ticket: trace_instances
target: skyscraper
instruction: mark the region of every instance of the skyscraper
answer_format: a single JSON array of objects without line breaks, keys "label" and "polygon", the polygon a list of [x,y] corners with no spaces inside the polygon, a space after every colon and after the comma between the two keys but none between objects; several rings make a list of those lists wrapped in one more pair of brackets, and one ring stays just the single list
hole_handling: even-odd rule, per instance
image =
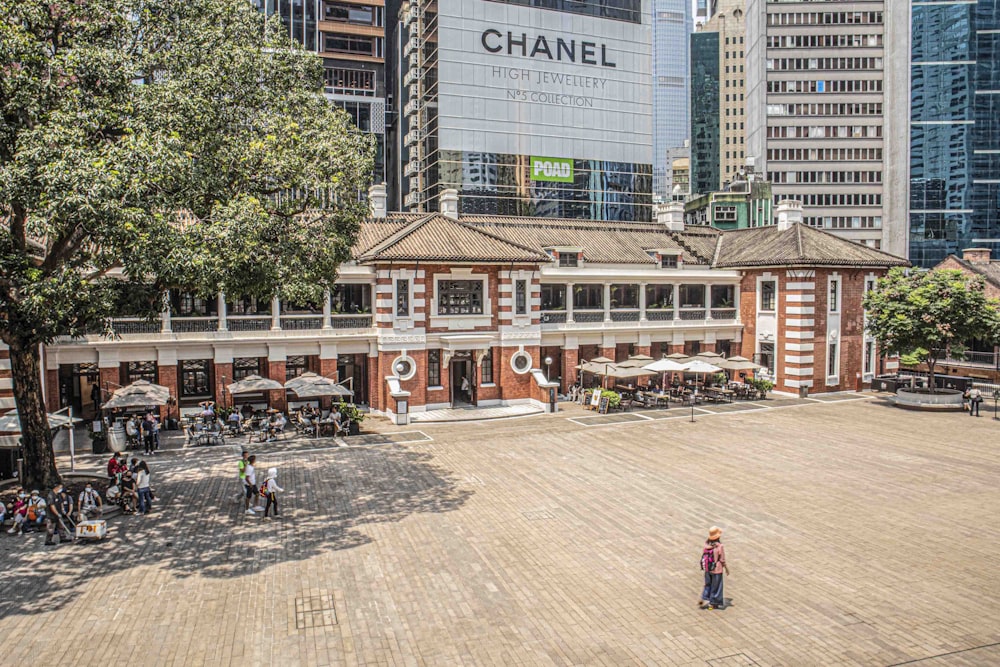
[{"label": "skyscraper", "polygon": [[904,136],[908,106],[905,75],[886,67],[886,52],[906,23],[904,2],[873,0],[833,3],[771,2],[748,0],[746,10],[747,155],[772,183],[774,200],[795,199],[802,201],[806,223],[900,255],[905,255],[905,188],[886,187],[888,179],[906,172],[905,150],[898,150],[890,137]]},{"label": "skyscraper", "polygon": [[719,0],[714,15],[691,36],[692,81],[691,86],[691,193],[706,193],[718,189],[735,178],[745,166],[745,24],[743,0]]},{"label": "skyscraper", "polygon": [[963,249],[974,246],[1000,250],[1000,4],[995,0],[981,0],[977,2],[949,3],[912,2],[912,23],[910,65],[912,95],[909,144],[910,162],[909,250],[912,263],[928,267]]},{"label": "skyscraper", "polygon": [[323,57],[325,72],[325,90],[327,98],[350,114],[358,128],[375,136],[377,144],[375,181],[379,182],[384,179],[386,108],[385,64],[385,9],[381,0],[366,1],[362,0],[334,1],[321,0],[252,0],[253,5],[268,15],[279,18],[288,30],[290,38]]},{"label": "skyscraper", "polygon": [[689,102],[690,70],[687,43],[693,28],[692,17],[692,5],[690,0],[653,0],[653,183],[654,195],[669,201],[672,189],[671,176],[671,167],[667,159],[667,151],[684,145],[684,141],[689,138]]},{"label": "skyscraper", "polygon": [[584,0],[554,4],[548,0],[409,0],[400,6],[397,45],[399,49],[398,100],[402,113],[393,135],[397,136],[399,168],[393,170],[391,189],[402,193],[403,208],[413,212],[437,210],[442,189],[457,188],[463,212],[613,220],[650,220],[652,200],[652,158],[651,39],[647,0]]}]

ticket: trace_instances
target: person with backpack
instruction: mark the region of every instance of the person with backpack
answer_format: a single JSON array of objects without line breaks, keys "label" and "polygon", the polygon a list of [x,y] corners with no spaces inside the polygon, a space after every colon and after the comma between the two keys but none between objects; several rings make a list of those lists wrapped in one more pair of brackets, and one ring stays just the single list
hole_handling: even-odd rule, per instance
[{"label": "person with backpack", "polygon": [[270,518],[269,513],[273,504],[275,517],[279,517],[277,493],[285,491],[277,483],[277,468],[273,467],[268,469],[265,481],[261,487],[260,493],[266,500],[266,505],[264,511],[264,518]]},{"label": "person with backpack", "polygon": [[701,555],[700,566],[704,573],[704,586],[698,607],[710,610],[724,607],[723,581],[723,573],[729,574],[725,553],[721,540],[722,531],[718,526],[714,526],[709,529],[709,534]]},{"label": "person with backpack", "polygon": [[99,493],[89,482],[83,491],[79,494],[77,504],[77,512],[81,521],[87,521],[101,516],[103,512],[103,503]]},{"label": "person with backpack", "polygon": [[54,538],[58,534],[60,543],[72,541],[69,525],[73,522],[70,517],[72,510],[72,498],[61,483],[57,483],[47,497],[48,516],[46,522],[46,538],[44,544],[49,547],[56,544]]}]

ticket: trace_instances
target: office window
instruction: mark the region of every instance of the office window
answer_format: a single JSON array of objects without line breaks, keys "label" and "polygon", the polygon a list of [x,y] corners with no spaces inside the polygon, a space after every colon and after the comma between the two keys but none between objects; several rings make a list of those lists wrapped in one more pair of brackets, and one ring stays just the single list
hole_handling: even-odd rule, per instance
[{"label": "office window", "polygon": [[438,315],[484,314],[484,281],[478,280],[465,280],[457,281],[450,280],[438,282],[438,294]]},{"label": "office window", "polygon": [[562,284],[541,284],[541,310],[565,310],[566,306],[566,285]]},{"label": "office window", "polygon": [[761,282],[760,303],[760,311],[768,311],[773,312],[776,307],[776,283],[772,280]]},{"label": "office window", "polygon": [[515,314],[519,315],[523,315],[527,313],[527,281],[523,280],[517,280],[515,283]]},{"label": "office window", "polygon": [[829,284],[829,312],[834,313],[839,312],[839,279],[832,279]]},{"label": "office window", "polygon": [[571,252],[559,252],[559,258],[558,263],[559,267],[578,267],[578,254]]},{"label": "office window", "polygon": [[493,361],[494,359],[492,349],[491,347],[484,356],[481,363],[481,384],[492,384],[494,375],[493,370]]},{"label": "office window", "polygon": [[211,360],[189,360],[181,362],[181,397],[207,397],[211,395],[210,371]]},{"label": "office window", "polygon": [[138,362],[128,362],[126,372],[126,382],[130,384],[135,381],[142,379],[154,384],[157,384],[157,362],[153,361],[140,361]]},{"label": "office window", "polygon": [[598,310],[603,309],[603,294],[604,290],[603,285],[593,284],[574,285],[574,293],[573,297],[574,309],[585,310]]},{"label": "office window", "polygon": [[250,375],[261,375],[260,370],[260,357],[250,357],[248,358],[234,358],[233,363],[233,377],[229,379],[233,382],[241,381]]},{"label": "office window", "polygon": [[308,370],[308,357],[304,355],[293,355],[286,358],[285,368],[286,380],[289,380],[298,377]]},{"label": "office window", "polygon": [[876,341],[870,340],[865,342],[863,366],[863,374],[868,375],[874,373],[875,349]]},{"label": "office window", "polygon": [[775,372],[775,364],[774,343],[762,343],[759,344],[759,351],[756,362],[760,365],[767,369],[769,374],[773,376]]},{"label": "office window", "polygon": [[409,279],[398,279],[396,282],[396,317],[410,317],[409,287]]},{"label": "office window", "polygon": [[836,377],[838,374],[839,360],[837,355],[838,349],[837,343],[833,342],[828,344],[828,360],[827,377]]},{"label": "office window", "polygon": [[427,379],[427,383],[428,387],[434,387],[441,386],[441,351],[437,349],[428,350]]}]

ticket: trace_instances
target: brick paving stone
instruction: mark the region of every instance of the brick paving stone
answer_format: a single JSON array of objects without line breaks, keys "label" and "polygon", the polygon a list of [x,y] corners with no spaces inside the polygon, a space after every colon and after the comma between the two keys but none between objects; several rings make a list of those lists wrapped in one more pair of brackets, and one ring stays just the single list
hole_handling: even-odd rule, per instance
[{"label": "brick paving stone", "polygon": [[[108,541],[42,549],[42,536],[0,536],[0,651],[4,664],[104,664],[129,661],[139,637],[149,664],[164,665],[858,665],[910,664],[943,667],[1000,663],[1000,581],[997,577],[1000,497],[1000,423],[958,415],[905,412],[847,393],[839,400],[775,398],[753,403],[753,410],[706,406],[691,424],[680,409],[614,422],[572,405],[556,415],[478,423],[426,424],[410,429],[366,421],[371,436],[360,442],[291,439],[257,447],[260,469],[278,465],[284,493],[281,519],[250,518],[234,500],[235,446],[176,450],[151,459],[157,502],[150,516],[113,518]],[[700,576],[696,563],[706,528],[722,525],[733,575],[726,581],[727,610],[696,610]],[[303,628],[303,600],[320,601]],[[104,462],[81,457],[83,467]]]}]

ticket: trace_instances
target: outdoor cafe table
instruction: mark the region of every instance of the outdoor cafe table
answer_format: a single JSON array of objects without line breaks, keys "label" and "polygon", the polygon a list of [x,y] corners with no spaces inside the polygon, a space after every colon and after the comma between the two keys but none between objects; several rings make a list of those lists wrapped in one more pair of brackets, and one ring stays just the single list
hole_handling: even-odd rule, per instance
[{"label": "outdoor cafe table", "polygon": [[669,403],[670,395],[666,393],[654,392],[643,392],[643,394],[647,400],[652,400],[657,408],[661,406],[669,407]]}]

